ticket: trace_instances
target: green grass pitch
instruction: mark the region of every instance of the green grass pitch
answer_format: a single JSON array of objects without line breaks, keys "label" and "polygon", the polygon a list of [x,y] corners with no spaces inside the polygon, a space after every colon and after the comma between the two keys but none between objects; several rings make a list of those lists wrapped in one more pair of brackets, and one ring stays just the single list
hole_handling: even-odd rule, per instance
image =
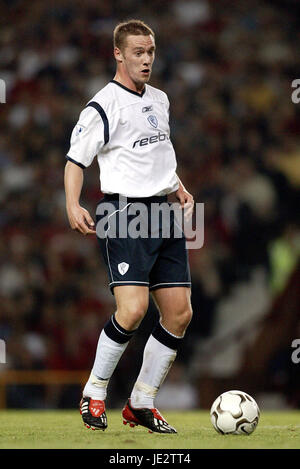
[{"label": "green grass pitch", "polygon": [[144,428],[139,426],[134,428],[123,425],[120,411],[115,410],[107,411],[109,428],[104,432],[88,430],[83,426],[79,412],[74,410],[64,411],[1,410],[0,415],[0,449],[155,449],[296,449],[300,449],[300,411],[262,412],[257,429],[250,436],[238,435],[228,435],[224,436],[217,433],[211,425],[209,411],[194,411],[184,412],[166,411],[162,412],[169,422],[177,428],[178,434],[171,435],[151,434]]}]

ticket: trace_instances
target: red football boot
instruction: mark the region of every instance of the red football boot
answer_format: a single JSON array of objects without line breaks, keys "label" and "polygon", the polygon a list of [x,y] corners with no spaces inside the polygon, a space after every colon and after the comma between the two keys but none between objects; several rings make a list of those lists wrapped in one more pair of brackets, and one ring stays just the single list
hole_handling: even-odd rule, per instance
[{"label": "red football boot", "polygon": [[176,429],[170,426],[167,422],[162,416],[156,408],[151,409],[147,408],[133,408],[130,403],[130,399],[129,398],[122,411],[123,422],[126,426],[127,422],[132,427],[139,425],[141,425],[149,429],[150,432],[165,433],[177,433]]},{"label": "red football boot", "polygon": [[87,428],[91,428],[93,430],[100,430],[100,429],[104,431],[107,427],[107,419],[105,409],[105,402],[101,400],[96,400],[89,397],[83,397],[80,402],[80,413],[82,417],[84,424]]}]

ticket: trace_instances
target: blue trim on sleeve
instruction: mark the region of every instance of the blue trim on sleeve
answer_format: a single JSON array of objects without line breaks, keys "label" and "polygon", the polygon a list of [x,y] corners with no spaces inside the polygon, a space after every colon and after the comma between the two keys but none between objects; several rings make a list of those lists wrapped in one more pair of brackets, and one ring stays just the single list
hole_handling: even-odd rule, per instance
[{"label": "blue trim on sleeve", "polygon": [[92,101],[88,103],[86,107],[90,106],[97,110],[101,117],[104,125],[104,144],[106,144],[109,140],[109,125],[107,116],[104,110],[99,103],[95,102],[96,101]]},{"label": "blue trim on sleeve", "polygon": [[66,158],[70,161],[78,166],[83,169],[86,169],[86,165],[85,167],[83,164],[76,161],[67,155],[66,154]]}]

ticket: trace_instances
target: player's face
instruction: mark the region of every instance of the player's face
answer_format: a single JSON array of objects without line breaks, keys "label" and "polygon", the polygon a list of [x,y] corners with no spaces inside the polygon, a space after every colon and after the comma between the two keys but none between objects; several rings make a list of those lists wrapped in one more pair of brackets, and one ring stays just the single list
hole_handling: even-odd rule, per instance
[{"label": "player's face", "polygon": [[155,42],[152,35],[145,36],[141,35],[136,36],[134,35],[129,35],[126,39],[126,45],[123,51],[122,55],[124,70],[128,76],[137,86],[139,88],[149,81],[152,70],[152,66],[155,56]]}]

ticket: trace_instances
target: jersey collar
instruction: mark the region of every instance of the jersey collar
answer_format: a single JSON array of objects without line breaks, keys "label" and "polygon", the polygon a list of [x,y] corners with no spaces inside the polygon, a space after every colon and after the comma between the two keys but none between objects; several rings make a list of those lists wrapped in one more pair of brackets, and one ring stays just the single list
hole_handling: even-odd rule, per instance
[{"label": "jersey collar", "polygon": [[130,89],[119,82],[115,80],[111,80],[110,82],[115,84],[119,86],[125,90],[137,96],[142,97],[143,97],[144,94],[146,90],[146,85],[144,88],[141,93],[139,93]]}]

